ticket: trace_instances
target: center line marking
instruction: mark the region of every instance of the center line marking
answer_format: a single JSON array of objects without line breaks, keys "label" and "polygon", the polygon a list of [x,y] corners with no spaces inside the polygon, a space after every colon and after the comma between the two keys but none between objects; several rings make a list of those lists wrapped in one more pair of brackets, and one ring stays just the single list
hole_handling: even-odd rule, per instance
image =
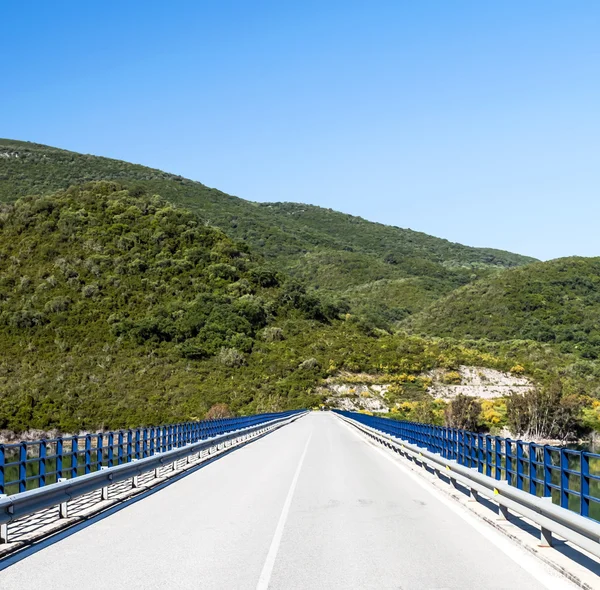
[{"label": "center line marking", "polygon": [[291,505],[294,493],[299,477],[303,462],[305,458],[312,435],[312,431],[308,438],[285,500],[279,520],[262,570],[256,588],[258,590],[267,590],[269,585],[278,551],[280,546],[283,533]]}]

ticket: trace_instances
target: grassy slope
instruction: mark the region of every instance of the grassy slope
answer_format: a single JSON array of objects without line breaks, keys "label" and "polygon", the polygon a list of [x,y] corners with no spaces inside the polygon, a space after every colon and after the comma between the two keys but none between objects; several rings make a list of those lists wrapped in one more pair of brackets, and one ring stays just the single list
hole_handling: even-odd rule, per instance
[{"label": "grassy slope", "polygon": [[[313,206],[287,203],[258,204],[234,197],[192,181],[156,170],[111,159],[84,155],[30,143],[0,139],[0,200],[9,201],[27,194],[43,194],[85,181],[109,179],[129,184],[191,209],[235,239],[243,239],[278,268],[298,277],[312,287],[325,290],[336,296],[341,290],[384,279],[394,280],[414,277],[437,278],[437,297],[488,273],[493,269],[502,269],[529,263],[533,259],[506,252],[490,249],[472,248],[409,230],[370,222],[360,218]],[[394,316],[396,307],[408,308],[402,301],[379,299],[367,310],[376,325],[389,327],[388,317]],[[353,299],[353,291],[349,289],[344,296],[350,304],[365,309],[364,298]],[[410,309],[419,309],[429,303],[432,291],[428,287],[426,295],[420,303],[414,301]]]},{"label": "grassy slope", "polygon": [[597,359],[600,355],[600,258],[586,258],[572,257],[537,263],[490,277],[464,287],[440,300],[406,322],[410,327],[418,332],[432,335],[459,338],[485,338],[495,341],[515,339],[528,339],[557,344],[562,352],[572,352],[584,358]]}]

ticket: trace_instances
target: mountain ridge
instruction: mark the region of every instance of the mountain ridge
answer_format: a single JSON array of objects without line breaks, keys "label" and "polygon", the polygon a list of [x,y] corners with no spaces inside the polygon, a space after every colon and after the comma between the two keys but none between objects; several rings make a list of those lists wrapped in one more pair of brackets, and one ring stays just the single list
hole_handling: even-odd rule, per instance
[{"label": "mountain ridge", "polygon": [[[0,139],[0,201],[11,201],[29,194],[47,194],[90,181],[111,180],[124,184],[132,191],[158,195],[175,204],[187,207],[234,239],[243,240],[277,268],[303,281],[308,287],[322,291],[332,300],[342,298],[352,307],[365,307],[364,300],[356,301],[352,289],[375,281],[412,278],[438,279],[436,297],[443,296],[455,288],[491,273],[532,262],[536,259],[500,250],[469,247],[420,232],[386,225],[313,205],[280,202],[260,203],[245,200],[208,187],[202,183],[140,165],[113,159],[81,154],[40,144]],[[381,297],[368,312],[372,326],[391,330],[397,324],[389,318],[401,316],[402,302]],[[416,299],[410,307],[410,314],[421,309],[431,301],[430,289],[420,304]]]}]

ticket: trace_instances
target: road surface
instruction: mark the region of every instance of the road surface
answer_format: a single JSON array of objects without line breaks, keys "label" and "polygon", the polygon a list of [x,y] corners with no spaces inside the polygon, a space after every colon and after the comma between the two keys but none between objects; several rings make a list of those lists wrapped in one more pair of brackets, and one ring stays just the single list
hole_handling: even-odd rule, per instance
[{"label": "road surface", "polygon": [[57,541],[0,571],[1,590],[139,589],[292,590],[322,589],[481,590],[490,589],[532,590],[572,588],[520,548],[466,514],[406,471],[392,454],[369,443],[352,428],[330,413],[313,413],[222,458],[164,488]]}]

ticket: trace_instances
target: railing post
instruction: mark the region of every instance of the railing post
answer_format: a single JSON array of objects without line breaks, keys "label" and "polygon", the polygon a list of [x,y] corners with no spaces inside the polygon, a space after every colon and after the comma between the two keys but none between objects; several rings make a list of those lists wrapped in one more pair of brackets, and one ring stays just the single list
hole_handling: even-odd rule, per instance
[{"label": "railing post", "polygon": [[139,460],[141,457],[141,434],[140,429],[136,429],[135,432],[135,459]]},{"label": "railing post", "polygon": [[56,473],[55,477],[56,481],[63,477],[63,441],[62,437],[59,437],[56,442]]},{"label": "railing post", "polygon": [[568,508],[569,502],[569,495],[568,491],[569,487],[569,478],[568,469],[569,463],[567,451],[565,449],[561,449],[560,452],[560,506],[564,508]]},{"label": "railing post", "polygon": [[501,445],[502,447],[502,442],[500,437],[495,437],[495,463],[494,467],[495,467],[494,471],[495,479],[499,481],[502,476],[502,452]]},{"label": "railing post", "polygon": [[5,495],[5,448],[3,444],[0,444],[0,495]]},{"label": "railing post", "polygon": [[523,443],[520,439],[516,443],[517,448],[516,469],[516,486],[519,490],[523,490],[524,478],[524,462]]},{"label": "railing post", "polygon": [[71,459],[70,474],[71,478],[77,477],[78,463],[78,439],[75,435],[71,439]]},{"label": "railing post", "polygon": [[103,466],[104,452],[104,433],[98,433],[96,440],[96,470],[99,470]]},{"label": "railing post", "polygon": [[581,497],[580,506],[580,514],[585,517],[589,517],[589,506],[590,502],[589,498],[590,488],[590,481],[589,458],[588,454],[582,451],[580,454],[580,499]]},{"label": "railing post", "polygon": [[18,477],[18,484],[19,492],[23,492],[26,491],[27,479],[26,471],[27,463],[27,444],[24,442],[22,442],[19,447],[19,454]]},{"label": "railing post", "polygon": [[490,478],[492,475],[493,454],[492,449],[492,439],[490,435],[486,435],[485,439],[486,441],[486,475]]},{"label": "railing post", "polygon": [[123,431],[119,431],[118,433],[118,437],[117,460],[117,464],[120,465],[123,463],[124,449],[124,435]]},{"label": "railing post", "polygon": [[130,428],[127,432],[127,436],[126,457],[126,461],[127,463],[131,462],[131,461],[133,457],[132,453],[133,445],[133,434],[131,429]]},{"label": "railing post", "polygon": [[529,463],[529,493],[537,497],[537,486],[538,472],[537,465],[538,461],[537,452],[537,445],[532,442],[529,445],[529,455],[528,459]]},{"label": "railing post", "polygon": [[85,451],[84,456],[85,462],[84,469],[84,473],[87,474],[91,472],[91,435],[87,434],[85,437]]},{"label": "railing post", "polygon": [[42,487],[46,485],[46,466],[47,448],[47,444],[46,440],[42,440],[39,444],[38,470],[38,487]]},{"label": "railing post", "polygon": [[108,435],[107,446],[108,446],[107,453],[107,467],[114,467],[114,433],[109,431]]},{"label": "railing post", "polygon": [[548,446],[544,445],[543,450],[544,477],[544,488],[543,493],[544,497],[551,497],[551,490],[552,468],[552,463],[551,452]]},{"label": "railing post", "polygon": [[513,470],[514,472],[513,459],[512,441],[509,437],[505,441],[505,454],[506,476],[506,480],[509,485],[513,485],[512,482]]},{"label": "railing post", "polygon": [[484,442],[484,434],[478,434],[478,472],[484,474],[485,455]]}]

